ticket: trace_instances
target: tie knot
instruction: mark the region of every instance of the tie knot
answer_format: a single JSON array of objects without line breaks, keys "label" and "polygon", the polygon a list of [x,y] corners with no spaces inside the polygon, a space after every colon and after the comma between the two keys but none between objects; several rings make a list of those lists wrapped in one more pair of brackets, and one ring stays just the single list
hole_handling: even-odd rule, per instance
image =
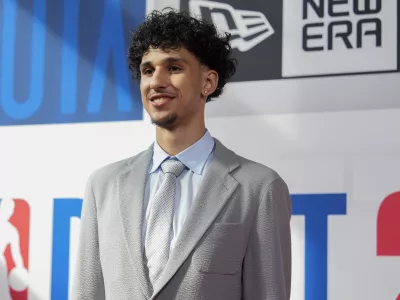
[{"label": "tie knot", "polygon": [[175,175],[175,177],[178,177],[183,171],[185,167],[185,165],[180,161],[176,159],[168,159],[161,164],[161,168],[164,173],[164,174],[169,173],[171,173]]}]

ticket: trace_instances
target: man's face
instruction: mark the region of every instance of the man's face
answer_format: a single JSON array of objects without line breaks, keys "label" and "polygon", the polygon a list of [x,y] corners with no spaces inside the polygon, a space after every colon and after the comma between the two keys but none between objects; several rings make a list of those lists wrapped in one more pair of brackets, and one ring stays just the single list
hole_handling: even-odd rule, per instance
[{"label": "man's face", "polygon": [[153,123],[160,127],[167,128],[174,128],[180,125],[187,125],[188,122],[195,122],[204,117],[204,112],[205,98],[202,94],[209,84],[208,79],[210,76],[209,71],[203,66],[199,62],[195,56],[185,49],[163,51],[159,49],[150,48],[148,52],[142,57],[142,62],[140,67],[141,77],[140,86],[143,105],[150,116]]}]

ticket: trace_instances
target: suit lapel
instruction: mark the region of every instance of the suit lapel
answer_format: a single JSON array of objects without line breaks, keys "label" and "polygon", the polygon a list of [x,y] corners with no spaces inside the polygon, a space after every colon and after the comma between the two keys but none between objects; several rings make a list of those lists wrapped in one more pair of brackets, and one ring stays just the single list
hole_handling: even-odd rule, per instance
[{"label": "suit lapel", "polygon": [[206,231],[211,225],[239,184],[230,174],[231,171],[237,168],[239,164],[234,153],[222,145],[219,140],[214,138],[216,144],[213,159],[208,169],[205,174],[198,192],[196,196],[192,207],[187,217],[184,225],[178,237],[162,276],[157,284],[154,288],[154,293],[150,299],[154,299],[185,261]]},{"label": "suit lapel", "polygon": [[[139,281],[143,292],[147,299],[150,297],[151,293],[147,275],[147,271],[145,260],[143,259],[142,242],[142,224],[144,212],[144,207],[143,203],[148,172],[149,163],[151,162],[153,151],[153,145],[145,151],[134,158],[128,171],[117,176],[117,185],[120,214],[122,221],[122,225],[125,239],[130,256],[130,260],[139,277]],[[135,280],[133,277],[131,280]]]}]

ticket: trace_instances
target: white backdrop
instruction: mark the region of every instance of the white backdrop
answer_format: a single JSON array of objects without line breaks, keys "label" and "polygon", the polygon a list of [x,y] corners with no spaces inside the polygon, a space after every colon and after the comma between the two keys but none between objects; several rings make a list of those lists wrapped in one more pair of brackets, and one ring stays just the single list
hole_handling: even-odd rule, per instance
[{"label": "white backdrop", "polygon": [[[298,198],[305,194],[311,202],[312,195],[337,195],[340,202],[345,198],[345,210],[339,214],[327,216],[327,267],[320,264],[324,256],[323,236],[318,238],[312,235],[324,233],[317,223],[318,211],[312,211],[305,217],[296,213],[292,218],[293,269],[292,300],[398,300],[400,296],[400,195],[395,193],[400,191],[400,74],[382,74],[242,82],[229,84],[224,95],[214,103],[207,104],[207,126],[212,135],[239,154],[274,168],[285,179],[296,202],[297,213],[307,206]],[[22,292],[13,291],[15,300],[67,300],[73,271],[77,237],[79,233],[79,210],[85,184],[90,173],[100,166],[134,155],[148,147],[155,137],[154,128],[145,114],[144,120],[103,123],[81,123],[0,127],[0,199],[18,199],[14,217],[19,220],[16,226],[20,234],[24,262],[30,270],[25,282],[16,282],[11,278],[9,283],[11,287],[20,288]],[[179,1],[157,1],[157,7],[171,5],[179,7]],[[381,217],[382,235],[377,234],[379,213]],[[0,242],[8,238],[0,226]],[[147,11],[156,7],[151,0],[147,6]],[[21,207],[29,207],[30,211],[24,211]],[[307,230],[310,237],[306,243]]]},{"label": "white backdrop", "polygon": [[[385,197],[400,190],[400,143],[399,139],[400,121],[400,110],[388,110],[281,115],[269,115],[215,118],[207,118],[207,126],[211,133],[239,154],[275,168],[287,182],[292,194],[312,194],[343,193],[347,194],[347,214],[339,216],[330,216],[328,226],[328,300],[355,299],[395,299],[399,293],[400,257],[381,257],[377,255],[377,220],[378,210]],[[154,139],[154,128],[148,121],[105,124],[35,126],[14,128],[0,128],[0,139],[8,142],[3,145],[0,160],[1,196],[25,199],[31,206],[29,288],[29,300],[50,299],[52,258],[53,198],[80,198],[88,175],[94,169],[109,162],[133,155],[147,147]],[[294,216],[292,221],[294,262],[293,267],[293,300],[305,299],[305,267],[304,216]],[[76,238],[79,231],[79,222],[74,222],[71,228],[71,265],[73,265]]]}]

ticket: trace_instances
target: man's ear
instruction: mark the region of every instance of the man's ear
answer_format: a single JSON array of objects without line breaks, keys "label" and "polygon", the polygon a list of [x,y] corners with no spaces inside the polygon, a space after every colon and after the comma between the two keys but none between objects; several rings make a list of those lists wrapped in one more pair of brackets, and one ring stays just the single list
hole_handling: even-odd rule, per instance
[{"label": "man's ear", "polygon": [[207,97],[215,91],[218,85],[218,78],[219,80],[218,74],[216,71],[212,70],[207,70],[205,73],[204,82],[202,91],[202,95]]}]

